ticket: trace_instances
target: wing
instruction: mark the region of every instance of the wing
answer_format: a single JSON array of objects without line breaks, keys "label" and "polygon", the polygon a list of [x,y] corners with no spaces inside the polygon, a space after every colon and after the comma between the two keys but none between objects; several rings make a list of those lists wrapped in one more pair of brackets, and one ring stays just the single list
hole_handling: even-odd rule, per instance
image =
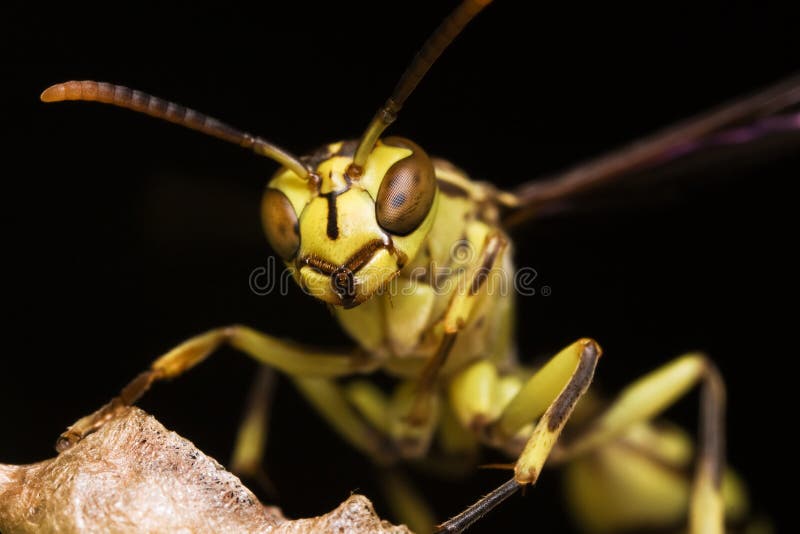
[{"label": "wing", "polygon": [[514,200],[508,203],[512,209],[503,221],[507,227],[556,211],[573,200],[635,176],[669,169],[685,171],[687,161],[695,160],[709,152],[721,152],[732,147],[736,150],[743,145],[764,144],[781,133],[800,134],[800,112],[790,112],[791,108],[800,104],[800,75],[796,75],[773,86],[670,127],[598,158],[576,166],[562,173],[529,182],[512,191]]}]

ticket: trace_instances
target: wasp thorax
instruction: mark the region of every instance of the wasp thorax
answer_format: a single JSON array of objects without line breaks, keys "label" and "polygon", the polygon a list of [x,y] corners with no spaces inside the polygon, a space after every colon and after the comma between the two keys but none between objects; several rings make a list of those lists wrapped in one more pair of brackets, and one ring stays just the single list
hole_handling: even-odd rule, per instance
[{"label": "wasp thorax", "polygon": [[433,164],[425,152],[412,142],[402,138],[392,137],[376,144],[358,177],[348,174],[353,157],[351,143],[335,143],[307,158],[315,172],[316,180],[303,179],[289,169],[282,169],[270,181],[262,203],[262,214],[265,233],[273,249],[293,270],[295,278],[305,291],[326,302],[352,308],[378,292],[415,257],[431,228],[436,210],[437,189]]}]

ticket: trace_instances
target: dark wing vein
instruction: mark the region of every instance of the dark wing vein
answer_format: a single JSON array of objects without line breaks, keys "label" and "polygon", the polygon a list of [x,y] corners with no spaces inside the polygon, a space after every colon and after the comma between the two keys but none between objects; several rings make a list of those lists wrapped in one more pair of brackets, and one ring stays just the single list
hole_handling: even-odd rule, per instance
[{"label": "dark wing vein", "polygon": [[783,132],[789,130],[800,131],[800,113],[790,114],[778,117],[769,117],[800,104],[800,75],[796,75],[766,89],[724,105],[662,130],[654,134],[561,173],[526,183],[513,192],[517,199],[517,204],[505,219],[506,226],[512,226],[534,217],[549,204],[559,203],[640,170],[650,168],[696,152],[707,147],[749,142],[772,133]]}]

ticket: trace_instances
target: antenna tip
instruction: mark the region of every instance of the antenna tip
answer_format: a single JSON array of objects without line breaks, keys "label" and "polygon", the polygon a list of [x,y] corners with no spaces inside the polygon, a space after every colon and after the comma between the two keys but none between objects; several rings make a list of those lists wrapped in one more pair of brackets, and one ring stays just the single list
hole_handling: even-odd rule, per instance
[{"label": "antenna tip", "polygon": [[106,89],[106,84],[102,84],[92,81],[69,81],[53,85],[44,90],[40,96],[41,101],[48,103],[69,100],[99,100],[104,101],[102,97],[106,96],[103,90]]},{"label": "antenna tip", "polygon": [[41,101],[46,103],[62,101],[66,99],[66,84],[60,83],[51,86],[47,88],[41,93],[40,98]]}]

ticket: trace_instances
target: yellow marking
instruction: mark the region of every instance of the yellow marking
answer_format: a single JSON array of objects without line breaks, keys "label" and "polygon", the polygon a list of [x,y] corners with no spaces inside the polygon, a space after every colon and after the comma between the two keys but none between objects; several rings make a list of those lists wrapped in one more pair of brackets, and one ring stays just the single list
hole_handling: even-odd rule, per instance
[{"label": "yellow marking", "polygon": [[342,156],[333,156],[319,163],[317,168],[317,172],[321,178],[320,190],[320,194],[326,194],[337,191],[341,191],[349,187],[345,178],[345,172],[352,159]]}]

